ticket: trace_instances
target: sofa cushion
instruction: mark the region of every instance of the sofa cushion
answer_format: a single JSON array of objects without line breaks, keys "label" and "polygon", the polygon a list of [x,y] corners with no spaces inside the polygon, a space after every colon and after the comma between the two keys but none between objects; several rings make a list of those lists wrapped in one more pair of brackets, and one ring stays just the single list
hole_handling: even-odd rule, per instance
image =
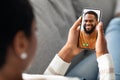
[{"label": "sofa cushion", "polygon": [[32,65],[30,66],[32,67],[27,70],[28,73],[43,73],[55,55],[61,49],[65,42],[66,42],[69,29],[72,25],[76,19],[72,4],[70,0],[31,0],[31,2],[34,7],[37,22],[38,32],[38,44],[37,53],[34,60]]},{"label": "sofa cushion", "polygon": [[108,24],[109,20],[113,17],[115,4],[116,0],[72,0],[73,5],[76,13],[76,15],[78,18],[81,14],[83,9],[86,8],[100,9],[102,12],[102,16],[101,20],[103,21],[105,26]]}]

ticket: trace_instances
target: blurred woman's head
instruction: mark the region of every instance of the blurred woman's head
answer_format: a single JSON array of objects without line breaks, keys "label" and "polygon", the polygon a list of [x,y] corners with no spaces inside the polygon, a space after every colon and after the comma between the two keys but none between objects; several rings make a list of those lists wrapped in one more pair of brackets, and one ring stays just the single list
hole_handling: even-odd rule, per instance
[{"label": "blurred woman's head", "polygon": [[[21,69],[21,71],[25,69],[27,69],[26,68],[32,59],[34,55],[36,47],[36,40],[35,29],[36,29],[34,17],[33,11],[32,7],[28,1],[29,0],[2,0],[1,3],[0,9],[1,11],[0,20],[1,18],[0,27],[1,25],[0,30],[0,69],[3,69],[5,66],[10,65],[16,67],[20,67]],[[19,68],[18,69],[19,71]]]}]

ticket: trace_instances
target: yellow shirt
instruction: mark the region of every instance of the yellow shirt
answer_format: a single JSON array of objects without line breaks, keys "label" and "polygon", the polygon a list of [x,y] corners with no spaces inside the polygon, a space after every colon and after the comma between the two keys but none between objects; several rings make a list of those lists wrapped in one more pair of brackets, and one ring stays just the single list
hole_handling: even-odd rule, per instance
[{"label": "yellow shirt", "polygon": [[84,30],[83,29],[80,33],[79,42],[79,47],[84,48],[95,49],[95,45],[97,37],[97,31],[96,30],[90,34],[86,34]]}]

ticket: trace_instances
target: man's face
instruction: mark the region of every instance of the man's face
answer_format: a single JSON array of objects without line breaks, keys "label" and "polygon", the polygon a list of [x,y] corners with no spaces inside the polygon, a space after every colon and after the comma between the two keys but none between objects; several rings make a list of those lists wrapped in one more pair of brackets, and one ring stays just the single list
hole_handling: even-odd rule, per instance
[{"label": "man's face", "polygon": [[92,14],[86,14],[84,17],[84,25],[83,23],[84,30],[87,34],[91,34],[95,29],[97,24],[98,24],[98,20],[96,20],[96,17]]}]

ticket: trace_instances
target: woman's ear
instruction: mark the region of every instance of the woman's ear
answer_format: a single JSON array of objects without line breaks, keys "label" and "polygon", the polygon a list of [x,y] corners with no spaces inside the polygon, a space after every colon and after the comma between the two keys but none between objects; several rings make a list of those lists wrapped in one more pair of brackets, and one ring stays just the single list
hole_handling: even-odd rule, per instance
[{"label": "woman's ear", "polygon": [[28,40],[26,36],[23,31],[19,31],[19,33],[18,31],[14,38],[13,45],[14,50],[17,56],[21,56],[21,54],[27,51],[28,45]]}]

